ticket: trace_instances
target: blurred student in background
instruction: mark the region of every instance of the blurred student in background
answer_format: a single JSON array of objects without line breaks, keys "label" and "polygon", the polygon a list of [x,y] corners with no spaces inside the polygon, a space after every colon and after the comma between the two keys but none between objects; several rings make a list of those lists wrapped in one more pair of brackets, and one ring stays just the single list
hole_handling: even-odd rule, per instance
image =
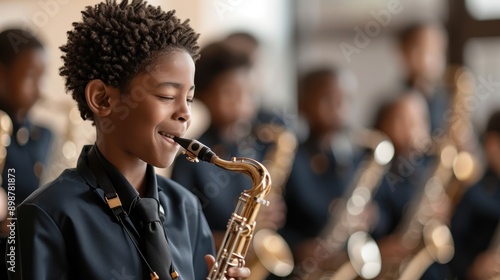
[{"label": "blurred student in background", "polygon": [[[319,246],[317,238],[328,222],[333,203],[337,198],[341,197],[350,181],[355,170],[355,161],[353,153],[334,144],[335,137],[342,132],[344,125],[344,93],[339,72],[330,68],[321,68],[306,73],[299,82],[298,99],[298,108],[300,113],[305,119],[309,128],[309,135],[305,142],[299,145],[294,161],[292,171],[285,189],[285,200],[288,209],[286,223],[282,231],[284,236],[292,247],[297,265],[301,264],[304,259],[312,256]],[[301,274],[300,270],[295,272]]]},{"label": "blurred student in background", "polygon": [[483,137],[483,146],[487,161],[487,169],[480,181],[467,190],[457,207],[452,222],[452,232],[455,243],[455,255],[450,265],[454,274],[455,279],[492,279],[500,274],[500,229],[499,225],[500,215],[500,111],[496,111],[491,116],[487,124]]},{"label": "blurred student in background", "polygon": [[[13,128],[9,143],[1,143],[7,146],[7,155],[2,172],[2,187],[7,193],[9,185],[15,187],[15,191],[9,190],[9,196],[15,196],[15,206],[19,205],[26,197],[39,187],[40,178],[50,155],[52,139],[52,134],[49,129],[33,124],[29,117],[29,111],[40,97],[42,79],[46,69],[46,58],[44,49],[41,41],[27,31],[19,29],[7,29],[0,33],[0,109],[8,114],[13,124]],[[2,225],[2,236],[0,242],[2,247],[1,252],[5,251],[7,231]],[[0,269],[2,275],[1,279],[7,279],[6,268],[3,264]],[[7,209],[5,196],[1,202],[2,212]],[[4,220],[7,215],[3,215],[0,219]],[[6,254],[0,254],[3,260]]]},{"label": "blurred student in background", "polygon": [[277,113],[269,110],[271,108],[264,108],[262,101],[262,95],[264,94],[262,85],[265,84],[266,74],[263,70],[262,59],[261,60],[262,52],[262,44],[257,37],[250,33],[245,31],[237,31],[232,33],[231,33],[223,40],[224,44],[236,52],[244,55],[248,57],[250,63],[251,81],[252,90],[258,106],[256,115],[254,119],[254,126],[265,124],[270,124],[282,126],[289,126],[292,124],[286,123],[285,119]]},{"label": "blurred student in background", "polygon": [[3,170],[3,187],[6,188],[8,169],[14,168],[20,176],[16,176],[16,204],[20,204],[26,197],[38,187],[41,175],[49,155],[52,133],[46,128],[33,124],[28,115],[31,108],[40,97],[42,80],[46,66],[46,56],[41,42],[28,32],[18,29],[11,29],[0,32],[0,109],[6,112],[13,122],[13,130],[10,144],[7,148],[7,157],[5,166]]},{"label": "blurred student in background", "polygon": [[401,53],[406,79],[403,91],[414,89],[425,97],[428,105],[430,116],[430,128],[433,132],[438,128],[443,128],[445,120],[445,112],[449,107],[449,94],[444,87],[444,75],[446,70],[447,58],[447,34],[443,26],[435,22],[425,22],[411,25],[401,31],[399,38],[399,46]]},{"label": "blurred student in background", "polygon": [[[405,258],[409,256],[412,251],[404,246],[402,237],[406,230],[404,227],[408,219],[414,218],[408,210],[412,211],[411,205],[419,196],[433,166],[432,159],[426,155],[430,139],[429,128],[429,113],[424,99],[420,94],[413,92],[407,92],[382,106],[379,110],[374,127],[386,134],[393,143],[395,150],[395,155],[388,172],[385,175],[375,196],[375,202],[378,207],[378,218],[374,228],[372,234],[379,244],[382,256],[383,274],[391,267],[398,267]],[[431,212],[437,215],[445,215],[447,210],[447,201],[445,196],[440,196],[432,206]],[[441,274],[441,267],[429,269],[422,279],[445,279],[447,273]]]},{"label": "blurred student in background", "polygon": [[242,31],[239,31],[228,34],[223,41],[230,48],[235,51],[243,54],[247,56],[252,67],[254,67],[258,64],[260,53],[260,42],[255,36],[248,32]]},{"label": "blurred student in background", "polygon": [[420,187],[424,183],[427,166],[427,161],[425,153],[421,144],[430,141],[428,113],[424,99],[416,93],[407,93],[392,100],[381,106],[375,120],[375,127],[387,135],[393,143],[395,150],[395,155],[388,172],[383,179],[380,187],[375,197],[377,203],[380,209],[378,222],[373,233],[374,237],[378,239],[393,233],[398,225],[403,220],[404,211]]}]

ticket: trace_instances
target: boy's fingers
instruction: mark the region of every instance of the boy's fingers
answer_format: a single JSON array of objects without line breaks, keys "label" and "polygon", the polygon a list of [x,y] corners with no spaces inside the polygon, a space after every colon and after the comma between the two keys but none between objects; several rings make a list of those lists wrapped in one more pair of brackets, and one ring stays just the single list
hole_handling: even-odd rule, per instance
[{"label": "boy's fingers", "polygon": [[244,279],[250,277],[251,271],[250,273],[250,269],[246,267],[240,268],[233,267],[233,268],[228,269],[228,276],[234,278],[239,279],[237,278],[242,278]]},{"label": "boy's fingers", "polygon": [[215,258],[211,255],[207,254],[206,256],[205,254],[205,258],[207,265],[209,271],[207,272],[210,272],[210,270],[213,266],[215,262]]},{"label": "boy's fingers", "polygon": [[[249,277],[251,273],[249,268],[245,267],[241,268],[233,267],[228,269],[227,274],[228,277],[232,277],[229,279],[244,279]],[[215,259],[212,255],[207,254],[205,257],[206,262],[209,269],[210,270],[214,264],[215,263]]]}]

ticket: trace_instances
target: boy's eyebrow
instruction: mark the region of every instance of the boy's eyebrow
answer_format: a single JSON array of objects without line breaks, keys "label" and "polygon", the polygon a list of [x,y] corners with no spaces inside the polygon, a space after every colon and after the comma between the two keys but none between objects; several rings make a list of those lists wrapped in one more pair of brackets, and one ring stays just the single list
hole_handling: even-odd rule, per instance
[{"label": "boy's eyebrow", "polygon": [[[171,82],[161,82],[163,83],[158,83],[156,86],[156,88],[164,87],[165,86],[169,87],[173,87],[177,89],[182,89],[183,87],[183,85],[179,83]],[[192,85],[189,90],[190,91],[194,90],[195,86],[193,85]]]}]

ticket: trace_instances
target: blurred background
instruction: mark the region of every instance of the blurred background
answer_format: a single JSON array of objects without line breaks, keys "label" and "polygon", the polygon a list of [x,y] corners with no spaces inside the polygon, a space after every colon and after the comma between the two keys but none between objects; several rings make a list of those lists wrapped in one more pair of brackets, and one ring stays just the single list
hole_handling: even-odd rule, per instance
[{"label": "blurred background", "polygon": [[[378,104],[385,98],[393,94],[404,74],[397,50],[396,35],[404,27],[418,21],[429,20],[442,22],[446,26],[449,36],[449,48],[448,63],[469,66],[476,78],[476,91],[471,106],[474,127],[480,132],[491,111],[500,105],[500,33],[500,2],[493,0],[363,0],[356,1],[338,0],[149,0],[150,4],[161,6],[165,9],[175,9],[181,19],[189,18],[194,29],[201,33],[201,45],[220,39],[234,31],[245,31],[254,34],[262,44],[259,56],[259,85],[261,102],[266,109],[293,123],[299,123],[296,111],[296,93],[297,75],[319,65],[334,65],[345,70],[348,91],[349,109],[346,114],[347,123],[351,125],[365,125],[370,124]],[[81,10],[100,1],[52,0],[0,0],[0,30],[15,26],[30,29],[43,40],[49,55],[49,66],[44,83],[43,97],[30,113],[33,121],[49,128],[56,133],[57,153],[53,155],[52,163],[44,181],[54,179],[62,169],[75,165],[81,146],[94,141],[94,130],[90,123],[81,121],[73,100],[65,92],[63,80],[57,73],[62,64],[60,47],[66,40],[66,32],[71,29],[72,22],[81,20]],[[194,116],[203,120],[204,109],[196,107]],[[190,133],[194,135],[204,130],[195,125]]]}]

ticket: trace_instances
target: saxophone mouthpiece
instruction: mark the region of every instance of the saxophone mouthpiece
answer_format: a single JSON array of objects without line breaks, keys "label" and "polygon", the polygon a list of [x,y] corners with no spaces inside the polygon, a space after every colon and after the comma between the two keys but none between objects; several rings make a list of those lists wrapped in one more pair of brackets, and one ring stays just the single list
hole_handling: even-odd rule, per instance
[{"label": "saxophone mouthpiece", "polygon": [[210,151],[212,150],[198,141],[193,139],[187,139],[174,136],[173,140],[179,144],[181,146],[187,151],[189,155],[188,156],[192,155],[200,160],[204,161],[209,162],[216,156],[214,152]]}]

